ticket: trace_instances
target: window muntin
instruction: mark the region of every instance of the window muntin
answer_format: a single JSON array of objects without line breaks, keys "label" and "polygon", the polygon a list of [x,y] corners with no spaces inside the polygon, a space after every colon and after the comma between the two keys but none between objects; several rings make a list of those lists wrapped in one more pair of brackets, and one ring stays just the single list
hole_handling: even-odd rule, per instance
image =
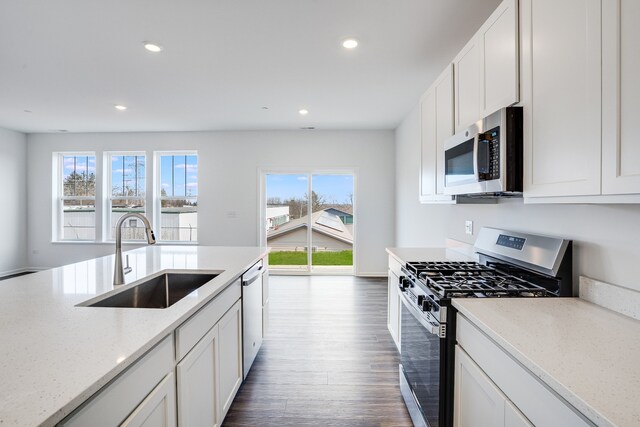
[{"label": "window muntin", "polygon": [[59,210],[58,214],[59,224],[58,238],[62,240],[96,240],[96,211],[95,207],[96,193],[96,156],[92,153],[80,154],[62,153],[59,156],[60,169],[59,196]]},{"label": "window muntin", "polygon": [[[144,153],[110,153],[108,158],[110,167],[109,181],[108,208],[109,238],[115,240],[115,227],[120,218],[125,214],[134,212],[146,215],[146,158]],[[141,220],[132,217],[123,223],[122,240],[146,240],[145,227]]]},{"label": "window muntin", "polygon": [[197,242],[197,222],[198,218],[197,209],[198,187],[198,157],[196,153],[164,153],[159,156],[160,185],[159,189],[160,211],[160,241],[176,241]]}]

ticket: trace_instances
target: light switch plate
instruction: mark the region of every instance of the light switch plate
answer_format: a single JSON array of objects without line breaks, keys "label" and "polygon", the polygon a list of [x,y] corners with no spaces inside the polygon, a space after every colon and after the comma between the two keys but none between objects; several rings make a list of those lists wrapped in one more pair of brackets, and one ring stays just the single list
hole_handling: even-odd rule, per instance
[{"label": "light switch plate", "polygon": [[468,220],[466,221],[465,222],[465,233],[469,235],[473,235],[473,221]]}]

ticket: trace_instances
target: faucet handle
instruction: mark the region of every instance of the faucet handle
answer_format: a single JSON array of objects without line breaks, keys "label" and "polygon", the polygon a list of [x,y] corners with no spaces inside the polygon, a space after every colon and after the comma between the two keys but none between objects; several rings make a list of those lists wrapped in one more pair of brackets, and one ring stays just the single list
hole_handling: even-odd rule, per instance
[{"label": "faucet handle", "polygon": [[126,266],[123,270],[124,274],[127,274],[131,272],[132,271],[132,267],[129,266],[129,256],[127,253],[126,258]]}]

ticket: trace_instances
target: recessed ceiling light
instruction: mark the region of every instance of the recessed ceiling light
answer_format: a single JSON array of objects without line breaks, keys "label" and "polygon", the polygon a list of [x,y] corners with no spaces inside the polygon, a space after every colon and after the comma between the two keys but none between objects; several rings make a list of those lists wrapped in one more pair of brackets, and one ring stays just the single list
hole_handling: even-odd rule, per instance
[{"label": "recessed ceiling light", "polygon": [[163,49],[164,48],[160,45],[152,42],[144,42],[144,48],[149,51],[155,53],[161,52]]},{"label": "recessed ceiling light", "polygon": [[301,109],[298,111],[300,115],[304,115],[303,116],[308,114],[310,112],[306,109]]},{"label": "recessed ceiling light", "polygon": [[358,46],[358,42],[356,39],[352,38],[347,38],[349,39],[345,39],[342,44],[344,48],[349,49],[353,49],[357,47]]},{"label": "recessed ceiling light", "polygon": [[127,110],[127,107],[123,105],[115,105],[114,108],[120,111],[124,111]]}]

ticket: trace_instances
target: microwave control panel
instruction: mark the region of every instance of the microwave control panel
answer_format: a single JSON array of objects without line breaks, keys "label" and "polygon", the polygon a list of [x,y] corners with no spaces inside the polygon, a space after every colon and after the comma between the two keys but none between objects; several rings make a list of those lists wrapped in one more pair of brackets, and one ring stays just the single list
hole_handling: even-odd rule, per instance
[{"label": "microwave control panel", "polygon": [[500,129],[498,126],[479,135],[479,145],[481,148],[482,154],[480,154],[480,158],[484,157],[483,161],[479,161],[479,175],[482,180],[491,180],[500,178]]}]

